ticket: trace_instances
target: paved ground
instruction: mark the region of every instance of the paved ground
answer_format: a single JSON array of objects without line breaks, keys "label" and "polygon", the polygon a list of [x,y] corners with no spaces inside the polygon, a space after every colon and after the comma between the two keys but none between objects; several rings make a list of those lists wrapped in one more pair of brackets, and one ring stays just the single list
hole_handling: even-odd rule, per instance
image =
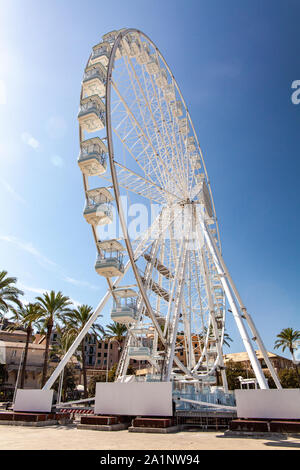
[{"label": "paved ground", "polygon": [[186,431],[174,434],[161,435],[157,434],[138,434],[125,431],[108,432],[100,431],[78,430],[73,426],[55,426],[38,428],[23,427],[0,425],[0,450],[7,450],[90,450],[160,450],[164,449],[169,450],[206,450],[231,450],[235,449],[244,450],[251,450],[300,449],[300,438],[276,439],[257,439],[224,437],[222,432],[196,432]]}]

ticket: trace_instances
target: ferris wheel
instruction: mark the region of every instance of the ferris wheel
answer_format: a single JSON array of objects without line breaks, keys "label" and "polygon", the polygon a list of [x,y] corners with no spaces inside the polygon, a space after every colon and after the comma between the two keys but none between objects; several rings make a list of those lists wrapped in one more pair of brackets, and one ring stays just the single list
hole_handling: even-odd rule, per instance
[{"label": "ferris wheel", "polygon": [[[116,374],[116,381],[126,381],[126,373],[131,360],[138,362],[148,371],[147,379],[165,381],[188,381],[206,384],[215,384],[217,374],[226,392],[227,385],[223,355],[226,309],[229,305],[261,388],[269,388],[251,341],[256,341],[278,388],[280,384],[255,325],[244,305],[222,258],[219,230],[211,188],[202,153],[189,111],[173,75],[158,48],[147,35],[136,29],[123,29],[103,35],[101,42],[93,47],[83,77],[78,118],[79,122],[80,152],[78,164],[82,173],[85,199],[84,217],[91,228],[97,256],[95,270],[107,285],[107,291],[91,318],[44,387],[50,388],[74,351],[107,303],[112,300],[111,319],[127,326],[128,331]],[[254,336],[251,340],[247,327]]]}]

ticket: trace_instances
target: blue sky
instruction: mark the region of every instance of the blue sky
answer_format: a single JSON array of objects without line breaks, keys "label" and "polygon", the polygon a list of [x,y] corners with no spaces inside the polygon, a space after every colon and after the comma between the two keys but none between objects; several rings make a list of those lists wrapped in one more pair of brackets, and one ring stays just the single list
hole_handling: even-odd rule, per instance
[{"label": "blue sky", "polygon": [[[77,302],[97,305],[106,288],[94,270],[95,250],[89,228],[82,216],[83,202],[82,178],[76,162],[78,151],[78,132],[77,117],[82,73],[92,46],[108,31],[125,27],[135,27],[145,32],[157,44],[175,75],[189,109],[203,152],[211,182],[220,226],[224,258],[246,304],[260,331],[268,349],[272,350],[276,334],[284,327],[300,328],[299,315],[299,197],[300,105],[291,104],[292,82],[300,78],[299,55],[299,20],[300,6],[298,1],[220,1],[135,0],[107,2],[96,0],[76,1],[0,0],[0,200],[1,210],[0,233],[0,253],[1,267],[17,277],[29,300],[46,289],[61,290]],[[232,320],[228,314],[228,332],[235,339],[230,351],[240,351],[242,347]],[[106,310],[104,321],[110,321]]]}]

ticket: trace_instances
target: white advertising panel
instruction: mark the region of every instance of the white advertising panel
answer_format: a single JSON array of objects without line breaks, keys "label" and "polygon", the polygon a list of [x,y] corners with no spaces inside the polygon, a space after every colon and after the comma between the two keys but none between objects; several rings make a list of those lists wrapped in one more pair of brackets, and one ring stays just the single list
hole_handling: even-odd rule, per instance
[{"label": "white advertising panel", "polygon": [[146,416],[172,416],[172,386],[171,382],[143,382],[121,383],[102,383],[100,382],[96,384],[95,409],[95,414],[139,415]]},{"label": "white advertising panel", "polygon": [[267,390],[235,390],[235,393],[237,405],[237,416],[243,418],[260,418],[283,419],[300,419],[300,389],[285,389],[281,390],[273,389]]},{"label": "white advertising panel", "polygon": [[14,411],[35,412],[51,412],[53,397],[53,390],[45,390],[47,391],[36,389],[18,389],[16,395],[14,407]]},{"label": "white advertising panel", "polygon": [[6,364],[6,350],[5,343],[4,341],[0,341],[0,364]]}]

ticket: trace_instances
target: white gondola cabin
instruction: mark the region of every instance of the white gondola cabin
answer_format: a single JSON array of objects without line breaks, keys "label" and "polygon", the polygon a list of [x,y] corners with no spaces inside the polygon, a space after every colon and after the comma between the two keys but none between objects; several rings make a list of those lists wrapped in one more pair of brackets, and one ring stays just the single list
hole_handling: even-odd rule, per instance
[{"label": "white gondola cabin", "polygon": [[138,295],[136,291],[130,288],[122,288],[118,288],[113,291],[114,294],[113,307],[111,311],[111,319],[116,322],[123,324],[128,324],[137,322],[137,297]]},{"label": "white gondola cabin", "polygon": [[111,239],[113,240],[108,240],[96,243],[100,249],[101,253],[98,255],[95,266],[95,269],[98,274],[103,276],[107,278],[113,277],[121,275],[124,271],[123,257],[123,253],[125,249],[122,244],[115,239]]},{"label": "white gondola cabin", "polygon": [[189,130],[187,118],[181,118],[178,123],[179,131],[182,134],[187,134]]},{"label": "white gondola cabin", "polygon": [[105,106],[101,98],[97,95],[93,95],[82,99],[80,103],[80,108],[78,116],[78,121],[82,128],[88,132],[95,132],[101,130],[105,127]]},{"label": "white gondola cabin", "polygon": [[183,113],[183,106],[181,101],[179,100],[175,101],[177,102],[171,104],[170,106],[174,117],[181,117]]},{"label": "white gondola cabin", "polygon": [[195,160],[194,161],[194,168],[197,169],[201,169],[201,161],[199,155],[197,155]]},{"label": "white gondola cabin", "polygon": [[135,36],[127,34],[123,39],[122,41],[122,45],[121,47],[124,53],[130,57],[133,57],[137,55],[141,52],[141,46],[139,42]]},{"label": "white gondola cabin", "polygon": [[103,141],[99,137],[95,137],[81,142],[81,147],[80,154],[78,160],[78,164],[83,174],[90,176],[95,176],[100,175],[106,172],[107,166],[107,148]]},{"label": "white gondola cabin", "polygon": [[171,84],[170,84],[164,89],[163,94],[164,92],[164,97],[167,102],[175,101],[176,98],[174,86]]},{"label": "white gondola cabin", "polygon": [[160,72],[158,76],[157,76],[155,81],[156,81],[157,86],[163,89],[167,87],[168,86],[168,82],[167,71],[165,68],[160,68]]},{"label": "white gondola cabin", "polygon": [[97,94],[101,97],[105,96],[106,84],[106,70],[104,66],[100,63],[96,63],[96,64],[88,66],[85,71],[82,84],[83,96],[89,96]]},{"label": "white gondola cabin", "polygon": [[108,65],[111,48],[109,42],[102,42],[93,47],[93,51],[90,58],[89,65],[92,65],[96,63],[100,63],[105,67]]},{"label": "white gondola cabin", "polygon": [[160,68],[156,57],[153,53],[150,57],[146,66],[147,71],[150,75],[154,74],[158,74]]},{"label": "white gondola cabin", "polygon": [[105,42],[114,43],[119,33],[125,31],[126,29],[127,28],[123,28],[119,30],[114,30],[110,32],[109,32],[102,36],[103,42]]},{"label": "white gondola cabin", "polygon": [[149,347],[143,346],[133,346],[128,348],[128,355],[130,359],[137,360],[144,360],[142,361],[149,360],[147,361],[151,360],[151,351]]},{"label": "white gondola cabin", "polygon": [[185,142],[186,146],[187,149],[189,153],[195,152],[196,148],[195,140],[193,136],[191,136],[187,138]]},{"label": "white gondola cabin", "polygon": [[84,211],[84,217],[88,223],[95,226],[99,225],[103,225],[111,223],[113,218],[111,201],[114,199],[112,195],[107,188],[103,187],[90,190],[86,191],[87,199]]},{"label": "white gondola cabin", "polygon": [[142,45],[141,50],[139,54],[136,57],[137,62],[141,65],[146,64],[148,63],[150,55],[150,51],[149,46],[147,43],[143,42],[141,43]]},{"label": "white gondola cabin", "polygon": [[195,176],[196,182],[199,184],[203,183],[205,181],[205,177],[204,173],[200,173],[196,175]]}]

